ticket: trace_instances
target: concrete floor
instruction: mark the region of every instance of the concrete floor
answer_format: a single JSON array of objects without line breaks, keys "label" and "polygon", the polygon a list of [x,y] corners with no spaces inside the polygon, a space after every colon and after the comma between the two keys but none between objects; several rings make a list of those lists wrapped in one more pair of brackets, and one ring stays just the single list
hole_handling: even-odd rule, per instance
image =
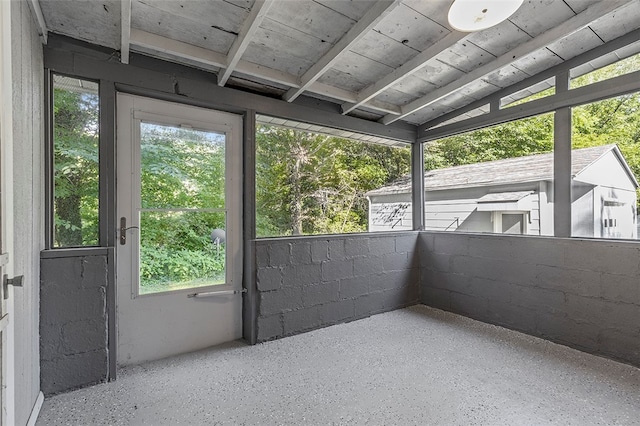
[{"label": "concrete floor", "polygon": [[117,381],[53,397],[45,401],[37,425],[148,425],[279,424],[307,425],[326,424],[420,424],[508,424],[512,425],[557,424],[640,424],[640,370],[522,334],[422,306],[417,306],[252,347],[236,343],[121,370]]}]

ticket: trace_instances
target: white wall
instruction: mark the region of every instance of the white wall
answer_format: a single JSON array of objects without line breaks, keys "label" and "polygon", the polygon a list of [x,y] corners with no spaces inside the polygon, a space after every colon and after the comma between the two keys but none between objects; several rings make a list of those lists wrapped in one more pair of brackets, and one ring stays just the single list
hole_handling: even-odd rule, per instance
[{"label": "white wall", "polygon": [[12,225],[13,231],[13,247],[8,247],[14,275],[24,275],[24,288],[14,290],[14,307],[13,322],[15,326],[15,425],[26,425],[38,396],[40,388],[39,365],[39,253],[44,247],[43,232],[43,148],[44,144],[43,105],[44,101],[43,76],[43,56],[41,42],[33,19],[26,1],[11,1],[11,47],[13,107],[13,141],[2,141],[13,145],[13,219]]}]

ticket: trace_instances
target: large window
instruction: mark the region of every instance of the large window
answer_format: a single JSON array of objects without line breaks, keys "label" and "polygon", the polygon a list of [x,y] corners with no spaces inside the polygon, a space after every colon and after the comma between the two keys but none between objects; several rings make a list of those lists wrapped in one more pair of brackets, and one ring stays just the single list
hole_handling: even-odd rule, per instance
[{"label": "large window", "polygon": [[[572,235],[578,237],[638,239],[637,205],[640,194],[637,181],[640,176],[640,93],[632,93],[572,108],[572,161],[573,165],[572,198]],[[572,79],[571,88],[584,86],[640,70],[640,55],[636,54]],[[584,66],[571,71],[577,74],[587,66]]]},{"label": "large window", "polygon": [[55,75],[53,85],[53,235],[52,247],[63,247],[96,246],[99,242],[99,181],[98,177],[99,137],[99,107],[98,84],[90,81]]},{"label": "large window", "polygon": [[637,209],[639,192],[638,187],[638,178],[640,174],[640,92],[604,100],[575,108],[572,112],[572,157],[574,178],[572,188],[572,236],[583,237],[638,239]]},{"label": "large window", "polygon": [[425,224],[427,230],[544,235],[553,235],[553,114],[543,115],[469,132],[427,143],[424,148],[425,170]]},{"label": "large window", "polygon": [[[256,233],[258,237],[298,235],[333,234],[371,231],[412,229],[411,207],[410,149],[406,147],[394,147],[354,140],[328,134],[266,124],[258,124],[256,139]],[[398,180],[404,181],[407,191],[389,199],[382,208],[372,205],[373,191]]]}]

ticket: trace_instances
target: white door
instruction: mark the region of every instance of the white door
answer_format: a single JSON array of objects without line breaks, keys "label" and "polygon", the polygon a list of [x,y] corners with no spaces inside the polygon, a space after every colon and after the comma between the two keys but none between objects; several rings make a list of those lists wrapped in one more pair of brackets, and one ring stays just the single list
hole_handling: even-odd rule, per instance
[{"label": "white door", "polygon": [[119,230],[117,248],[117,293],[118,365],[132,364],[196,350],[240,338],[242,301],[241,283],[242,265],[241,207],[242,191],[241,175],[242,165],[242,118],[237,115],[123,94],[119,94],[117,102],[117,225]]}]

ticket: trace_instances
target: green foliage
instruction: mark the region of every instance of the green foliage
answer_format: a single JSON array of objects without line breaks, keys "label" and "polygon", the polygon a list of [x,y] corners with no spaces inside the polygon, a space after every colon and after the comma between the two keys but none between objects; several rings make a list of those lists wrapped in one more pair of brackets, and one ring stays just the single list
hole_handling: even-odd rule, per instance
[{"label": "green foliage", "polygon": [[408,148],[399,149],[364,143],[318,134],[269,126],[258,126],[257,132],[256,175],[256,203],[257,221],[256,232],[259,237],[312,234],[324,234],[367,231],[367,203],[364,193],[384,185],[410,172],[410,152]]},{"label": "green foliage", "polygon": [[70,91],[57,88],[54,91],[54,244],[58,247],[92,246],[98,244],[98,152],[98,95]]}]

